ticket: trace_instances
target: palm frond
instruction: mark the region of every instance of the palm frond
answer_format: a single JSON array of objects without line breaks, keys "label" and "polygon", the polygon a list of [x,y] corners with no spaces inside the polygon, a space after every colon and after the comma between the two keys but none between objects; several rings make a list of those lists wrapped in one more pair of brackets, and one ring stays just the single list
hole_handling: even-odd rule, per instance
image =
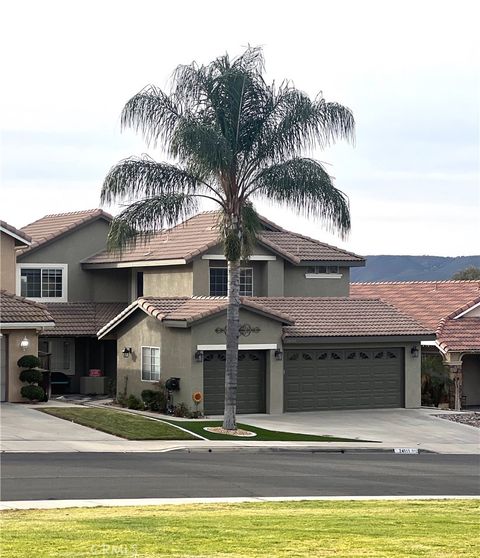
[{"label": "palm frond", "polygon": [[159,163],[145,155],[140,158],[134,157],[122,160],[111,169],[105,178],[101,193],[101,204],[108,204],[129,199],[144,198],[164,193],[177,192],[185,194],[193,194],[202,190],[202,185],[199,178],[185,170],[174,165],[165,163]]},{"label": "palm frond", "polygon": [[124,107],[121,116],[121,124],[122,128],[129,127],[142,134],[147,144],[156,146],[159,140],[168,145],[181,115],[181,108],[175,103],[174,99],[155,86],[149,85],[129,100]]},{"label": "palm frond", "polygon": [[154,196],[134,202],[128,206],[117,216],[112,220],[107,241],[108,250],[120,251],[127,246],[135,245],[140,240],[146,240],[156,233],[190,217],[198,211],[198,201],[196,197],[186,194],[170,193]]},{"label": "palm frond", "polygon": [[254,186],[250,193],[256,196],[261,196],[274,202],[286,206],[303,215],[316,218],[324,222],[328,229],[339,232],[342,237],[346,236],[350,229],[350,218],[348,197],[334,186],[333,180],[320,163],[314,160],[305,158],[295,158],[288,161],[271,166],[259,172],[253,181]]}]

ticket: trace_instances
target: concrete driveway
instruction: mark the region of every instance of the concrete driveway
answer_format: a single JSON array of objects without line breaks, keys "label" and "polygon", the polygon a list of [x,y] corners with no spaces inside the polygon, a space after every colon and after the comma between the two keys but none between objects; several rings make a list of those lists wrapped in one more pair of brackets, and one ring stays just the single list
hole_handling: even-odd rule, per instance
[{"label": "concrete driveway", "polygon": [[307,412],[303,413],[287,413],[280,415],[243,415],[238,419],[253,425],[269,429],[309,434],[328,435],[380,441],[391,447],[410,447],[445,453],[480,453],[480,429],[434,416],[453,412],[422,408],[420,409],[393,409]]},{"label": "concrete driveway", "polygon": [[[73,448],[77,442],[97,442],[118,440],[117,437],[39,412],[36,410],[46,405],[40,404],[32,406],[21,404],[2,403],[0,407],[0,433],[2,451],[43,451],[47,451],[55,444],[60,443],[66,447],[70,446]],[[49,408],[53,405],[48,403]]]}]

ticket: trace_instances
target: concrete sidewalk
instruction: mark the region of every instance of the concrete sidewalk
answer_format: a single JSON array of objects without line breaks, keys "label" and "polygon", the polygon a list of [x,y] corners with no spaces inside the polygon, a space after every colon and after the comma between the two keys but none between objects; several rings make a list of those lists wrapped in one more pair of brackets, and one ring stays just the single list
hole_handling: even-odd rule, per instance
[{"label": "concrete sidewalk", "polygon": [[[280,415],[240,415],[238,421],[273,430],[352,438],[375,441],[380,443],[352,442],[260,442],[253,438],[228,441],[129,441],[38,412],[36,409],[46,406],[66,404],[50,402],[33,406],[9,404],[1,404],[1,450],[5,452],[43,453],[47,452],[160,452],[180,450],[187,451],[258,450],[263,449],[325,451],[391,451],[395,448],[410,448],[441,453],[464,454],[479,454],[480,429],[437,418],[433,415],[443,413],[435,409],[404,409],[353,411],[328,411],[308,413],[291,413]],[[178,420],[180,427],[183,421]]]}]

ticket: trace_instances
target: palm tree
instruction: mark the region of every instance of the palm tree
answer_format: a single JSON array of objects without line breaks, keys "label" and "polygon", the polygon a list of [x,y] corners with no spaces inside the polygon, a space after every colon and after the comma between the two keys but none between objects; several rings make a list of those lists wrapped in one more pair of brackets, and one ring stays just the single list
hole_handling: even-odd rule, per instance
[{"label": "palm tree", "polygon": [[161,145],[174,163],[160,163],[145,155],[122,160],[109,171],[102,188],[101,201],[105,204],[119,202],[127,205],[112,222],[109,237],[109,248],[116,249],[151,235],[196,213],[201,199],[212,200],[219,208],[218,228],[228,266],[228,293],[224,429],[236,430],[236,400],[238,356],[240,292],[240,265],[250,254],[260,222],[252,201],[262,197],[318,219],[344,237],[350,228],[348,200],[344,194],[334,187],[333,180],[318,161],[300,156],[304,149],[324,148],[339,139],[354,140],[354,119],[350,110],[340,104],[328,102],[320,95],[313,100],[286,80],[278,86],[264,82],[264,63],[262,49],[249,47],[241,56],[232,59],[226,54],[205,65],[194,64],[178,66],[173,75],[171,90],[168,94],[153,85],[148,86],[130,99],[122,111],[121,124],[142,134],[148,146]]}]

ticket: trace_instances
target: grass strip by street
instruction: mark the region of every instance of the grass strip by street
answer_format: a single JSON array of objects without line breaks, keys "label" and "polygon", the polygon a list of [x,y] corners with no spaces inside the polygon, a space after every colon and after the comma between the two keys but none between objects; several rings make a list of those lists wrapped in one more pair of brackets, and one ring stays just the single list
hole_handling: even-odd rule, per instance
[{"label": "grass strip by street", "polygon": [[108,409],[73,407],[58,408],[58,407],[39,409],[38,410],[47,414],[120,437],[130,440],[193,440],[198,438],[171,425],[166,423],[154,420],[138,415],[130,414]]},{"label": "grass strip by street", "polygon": [[348,556],[400,558],[415,557],[430,558],[447,557],[464,558],[478,556],[480,541],[478,526],[479,500],[387,501],[313,501],[233,504],[211,504],[153,507],[107,508],[73,508],[58,510],[34,510],[1,512],[2,526],[2,558],[16,558],[31,557],[33,547],[36,558],[65,557],[71,558],[112,555],[154,557],[266,558]]},{"label": "grass strip by street", "polygon": [[238,422],[237,427],[240,429],[254,432],[257,436],[245,438],[215,433],[204,430],[205,427],[217,427],[222,426],[222,421],[208,421],[203,420],[181,421],[181,422],[170,419],[161,419],[172,424],[177,424],[183,428],[211,440],[263,441],[290,441],[313,442],[369,442],[366,440],[348,438],[342,438],[330,436],[314,435],[269,430]]}]

